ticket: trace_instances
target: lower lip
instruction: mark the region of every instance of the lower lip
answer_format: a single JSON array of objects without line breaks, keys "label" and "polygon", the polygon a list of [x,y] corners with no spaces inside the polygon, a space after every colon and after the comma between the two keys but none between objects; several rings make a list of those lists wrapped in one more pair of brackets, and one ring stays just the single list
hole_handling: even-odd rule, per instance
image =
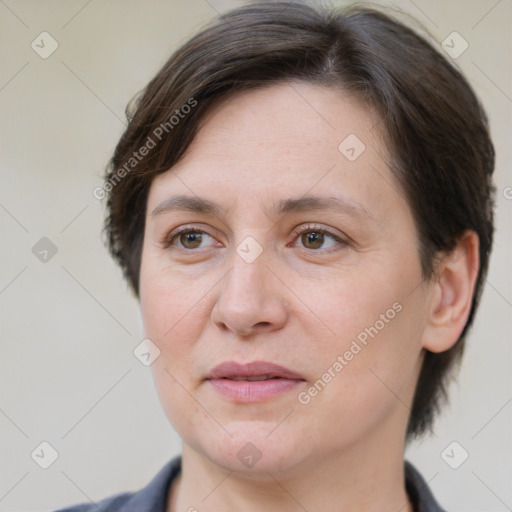
[{"label": "lower lip", "polygon": [[282,378],[278,379],[271,379],[259,381],[239,381],[220,378],[222,379],[209,379],[208,382],[219,392],[226,397],[236,402],[256,402],[268,400],[295,389],[304,382],[303,380],[289,379]]}]

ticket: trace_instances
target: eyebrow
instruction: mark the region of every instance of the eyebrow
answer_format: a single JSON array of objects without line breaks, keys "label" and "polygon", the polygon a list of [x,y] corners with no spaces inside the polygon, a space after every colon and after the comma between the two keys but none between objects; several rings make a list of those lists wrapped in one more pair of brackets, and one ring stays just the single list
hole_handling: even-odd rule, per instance
[{"label": "eyebrow", "polygon": [[[372,215],[358,202],[344,198],[312,196],[304,196],[299,198],[291,198],[281,200],[274,204],[268,213],[276,215],[314,211],[329,210],[334,210],[348,216],[373,219]],[[221,205],[207,199],[195,196],[181,195],[175,195],[168,198],[155,207],[151,213],[151,218],[159,214],[174,211],[186,211],[221,216],[225,211]]]}]

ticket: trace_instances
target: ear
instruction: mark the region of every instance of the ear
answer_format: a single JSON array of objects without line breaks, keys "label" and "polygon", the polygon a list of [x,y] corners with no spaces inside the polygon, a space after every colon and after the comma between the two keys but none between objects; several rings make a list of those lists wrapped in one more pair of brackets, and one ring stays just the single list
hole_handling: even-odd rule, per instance
[{"label": "ear", "polygon": [[446,254],[438,264],[432,284],[433,289],[429,306],[427,321],[423,337],[423,348],[436,353],[443,352],[451,348],[459,338],[464,328],[471,310],[476,281],[479,269],[479,242],[478,235],[473,231],[467,231],[459,240],[456,246],[450,253]]}]

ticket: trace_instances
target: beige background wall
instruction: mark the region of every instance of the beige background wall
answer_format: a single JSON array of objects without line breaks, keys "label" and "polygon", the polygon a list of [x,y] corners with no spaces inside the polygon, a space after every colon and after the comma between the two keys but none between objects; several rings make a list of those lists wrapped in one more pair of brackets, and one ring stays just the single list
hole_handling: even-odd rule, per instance
[{"label": "beige background wall", "polygon": [[[79,501],[96,500],[114,492],[136,489],[144,485],[170,457],[180,452],[180,443],[160,409],[148,370],[131,353],[140,340],[137,307],[99,239],[103,205],[93,197],[93,189],[101,184],[101,172],[122,130],[124,107],[133,94],[144,86],[175,47],[219,11],[243,4],[235,0],[43,1],[7,0],[0,2],[0,29],[2,65],[0,72],[1,146],[0,224],[2,232],[0,276],[1,351],[0,364],[0,511],[43,511]],[[452,388],[452,404],[435,426],[435,436],[413,446],[407,455],[424,474],[438,498],[449,511],[503,511],[512,509],[511,418],[512,411],[511,352],[512,289],[510,276],[512,191],[511,146],[512,81],[510,64],[512,4],[509,0],[450,1],[402,0],[394,3],[423,22],[438,44],[455,30],[470,44],[457,61],[482,99],[489,114],[497,150],[497,223],[496,244],[479,317],[470,337],[459,383]],[[30,454],[45,440],[58,451],[59,458],[45,471],[35,463]],[[451,469],[440,454],[454,440],[470,454],[458,469]],[[58,44],[58,49],[44,60],[30,46],[35,38],[41,54],[50,50],[52,42],[45,36],[44,48],[37,36],[46,30]],[[49,238],[57,251],[53,256],[47,241],[39,249],[41,261],[31,251],[42,237]]]}]

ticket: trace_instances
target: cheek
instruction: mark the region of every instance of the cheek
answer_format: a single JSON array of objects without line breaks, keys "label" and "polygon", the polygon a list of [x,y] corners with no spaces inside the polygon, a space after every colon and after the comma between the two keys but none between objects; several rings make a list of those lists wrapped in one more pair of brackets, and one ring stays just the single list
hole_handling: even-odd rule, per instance
[{"label": "cheek", "polygon": [[[410,283],[419,278],[412,271],[409,275],[404,272],[401,273],[389,265],[378,267],[354,268],[347,270],[337,271],[324,279],[293,279],[295,293],[307,307],[309,314],[305,316],[303,310],[300,316],[297,311],[296,318],[301,318],[311,335],[316,327],[320,334],[326,332],[324,345],[329,346],[335,351],[347,349],[351,342],[357,339],[363,343],[377,337],[381,339],[386,338],[385,334],[398,328],[400,317],[404,317],[404,307],[410,300],[409,294],[411,290]],[[408,312],[412,312],[413,307],[407,307]]]},{"label": "cheek", "polygon": [[190,396],[190,374],[195,356],[195,343],[204,327],[205,304],[208,298],[208,288],[201,286],[200,280],[192,281],[190,279],[184,280],[180,275],[149,264],[141,270],[140,305],[145,337],[151,339],[160,350],[160,355],[151,366],[154,383],[163,409],[168,419],[183,439],[193,445],[194,439],[188,439],[189,433],[194,431],[194,423],[208,423],[209,419],[206,414]]},{"label": "cheek", "polygon": [[141,270],[140,304],[145,336],[164,348],[174,339],[179,339],[185,341],[194,337],[195,332],[199,332],[205,321],[204,315],[206,310],[210,291],[213,284],[206,279],[191,279],[180,274],[155,266],[149,271],[150,263],[148,262]]},{"label": "cheek", "polygon": [[[340,409],[356,416],[364,410],[377,414],[397,401],[395,393],[405,401],[410,389],[414,384],[417,362],[421,352],[421,339],[425,324],[425,288],[417,285],[421,280],[419,269],[414,266],[401,272],[389,265],[386,272],[382,269],[368,269],[364,272],[346,273],[339,278],[321,286],[306,286],[296,292],[307,299],[307,303],[316,315],[307,316],[312,320],[304,321],[303,328],[311,335],[305,338],[313,340],[319,325],[324,325],[326,334],[306,351],[313,366],[318,385],[304,398],[318,413],[332,416],[331,421],[339,422]],[[322,351],[316,350],[318,343],[322,343]]]},{"label": "cheek", "polygon": [[420,289],[407,297],[399,283],[382,287],[373,283],[372,293],[365,293],[364,287],[347,287],[344,292],[331,296],[331,301],[325,310],[326,318],[331,320],[328,325],[337,333],[324,340],[323,351],[310,352],[311,361],[315,361],[316,378],[297,401],[301,404],[300,410],[304,417],[315,417],[318,422],[329,427],[334,432],[344,432],[348,439],[355,439],[376,426],[391,414],[408,415],[421,354],[421,334],[424,328],[423,295]]},{"label": "cheek", "polygon": [[171,423],[182,432],[191,426],[188,422],[201,417],[205,411],[197,409],[187,390],[191,391],[195,384],[192,377],[197,371],[197,361],[201,356],[197,343],[210,319],[211,299],[216,281],[211,279],[193,279],[155,264],[151,265],[148,261],[146,267],[141,267],[140,307],[145,337],[150,339],[160,349],[160,355],[151,366],[154,382],[164,409]]}]

